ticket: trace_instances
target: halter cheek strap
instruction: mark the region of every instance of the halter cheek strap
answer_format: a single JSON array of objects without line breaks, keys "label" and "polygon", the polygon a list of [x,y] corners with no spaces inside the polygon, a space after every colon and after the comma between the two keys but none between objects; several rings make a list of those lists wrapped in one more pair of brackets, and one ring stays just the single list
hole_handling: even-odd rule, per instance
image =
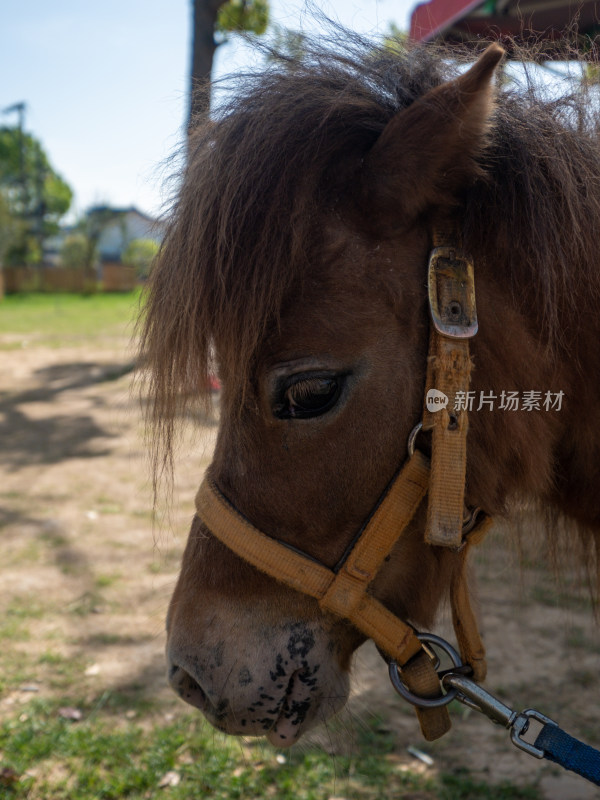
[{"label": "halter cheek strap", "polygon": [[[457,227],[450,220],[437,223],[432,232],[433,245],[428,268],[428,292],[431,317],[430,339],[422,427],[432,431],[432,458],[427,521],[425,539],[428,544],[456,548],[461,546],[464,512],[464,496],[466,473],[468,420],[466,399],[470,383],[472,364],[469,349],[469,340],[477,333],[478,327],[475,298],[473,261],[463,252]],[[445,403],[436,406],[430,399],[432,392],[437,400]]]}]

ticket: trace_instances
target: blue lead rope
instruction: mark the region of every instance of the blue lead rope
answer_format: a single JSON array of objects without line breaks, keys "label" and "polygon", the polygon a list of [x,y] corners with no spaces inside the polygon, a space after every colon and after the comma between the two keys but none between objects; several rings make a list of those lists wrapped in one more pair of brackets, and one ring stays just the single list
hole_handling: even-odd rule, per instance
[{"label": "blue lead rope", "polygon": [[574,772],[600,787],[600,752],[590,746],[583,743],[566,733],[557,724],[546,724],[538,735],[534,746],[544,752],[543,757],[556,763],[566,769]]},{"label": "blue lead rope", "polygon": [[[565,732],[551,719],[531,707],[520,712],[515,711],[466,675],[459,654],[449,643],[434,634],[416,634],[422,642],[439,647],[449,656],[454,666],[451,670],[437,673],[444,691],[439,697],[429,698],[419,697],[410,692],[403,682],[400,667],[392,660],[389,665],[389,672],[392,683],[397,692],[414,705],[427,708],[445,705],[455,699],[487,716],[491,721],[509,730],[512,743],[525,752],[539,759],[545,758],[597,785],[600,786],[600,752],[576,739]],[[531,720],[537,721],[542,727],[534,743],[525,740],[524,736],[529,730]]]}]

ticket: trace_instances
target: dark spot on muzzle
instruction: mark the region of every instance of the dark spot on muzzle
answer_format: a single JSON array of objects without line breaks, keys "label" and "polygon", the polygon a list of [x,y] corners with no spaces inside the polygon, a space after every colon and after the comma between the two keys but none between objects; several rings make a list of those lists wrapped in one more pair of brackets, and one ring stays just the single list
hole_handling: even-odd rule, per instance
[{"label": "dark spot on muzzle", "polygon": [[315,640],[312,632],[306,628],[302,623],[297,623],[292,627],[292,631],[287,645],[287,649],[291,659],[305,658],[315,645]]},{"label": "dark spot on muzzle", "polygon": [[295,726],[301,725],[304,721],[310,709],[311,703],[310,698],[302,701],[293,701],[288,712],[285,713],[285,717],[290,720],[291,724]]},{"label": "dark spot on muzzle", "polygon": [[274,671],[270,671],[270,679],[274,682],[279,678],[285,677],[286,673],[283,664],[283,658],[281,654],[278,654],[276,658],[276,666]]},{"label": "dark spot on muzzle", "polygon": [[318,679],[314,677],[320,668],[319,664],[315,665],[313,669],[311,670],[305,661],[302,666],[302,670],[296,674],[297,679],[303,684],[312,690],[316,685]]},{"label": "dark spot on muzzle", "polygon": [[238,678],[239,684],[242,688],[249,685],[253,682],[253,677],[250,671],[246,666],[240,670]]}]

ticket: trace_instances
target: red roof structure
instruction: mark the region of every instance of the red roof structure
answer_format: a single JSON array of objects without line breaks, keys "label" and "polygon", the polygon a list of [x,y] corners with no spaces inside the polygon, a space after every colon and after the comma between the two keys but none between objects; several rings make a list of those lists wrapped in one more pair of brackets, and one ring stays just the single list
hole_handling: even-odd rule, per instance
[{"label": "red roof structure", "polygon": [[575,2],[568,0],[430,0],[416,6],[411,16],[410,39],[423,42],[439,39],[452,43],[468,44],[491,39],[510,39],[518,43],[556,41],[563,37],[566,29],[574,26],[578,34],[593,38],[600,34],[600,1],[586,0]]}]

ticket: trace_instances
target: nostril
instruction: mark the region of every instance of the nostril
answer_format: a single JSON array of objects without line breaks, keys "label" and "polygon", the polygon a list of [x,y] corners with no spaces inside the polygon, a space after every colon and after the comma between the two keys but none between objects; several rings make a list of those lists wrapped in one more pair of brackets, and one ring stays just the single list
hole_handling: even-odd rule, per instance
[{"label": "nostril", "polygon": [[207,700],[206,694],[196,680],[187,672],[182,668],[176,665],[172,665],[169,669],[168,677],[170,685],[177,694],[186,702],[202,710],[205,708]]}]

